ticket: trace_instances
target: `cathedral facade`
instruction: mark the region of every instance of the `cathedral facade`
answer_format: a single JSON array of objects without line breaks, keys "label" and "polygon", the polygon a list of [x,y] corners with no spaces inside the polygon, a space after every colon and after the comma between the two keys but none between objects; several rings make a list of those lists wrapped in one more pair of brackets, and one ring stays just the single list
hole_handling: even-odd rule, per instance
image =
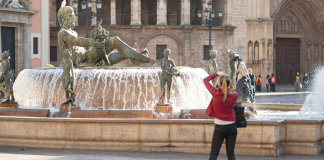
[{"label": "cathedral facade", "polygon": [[[277,76],[278,83],[285,84],[293,84],[293,78],[297,71],[302,73],[311,71],[324,60],[324,34],[321,28],[324,24],[323,0],[210,0],[212,4],[212,10],[216,13],[214,19],[215,23],[211,33],[211,42],[212,48],[218,51],[217,61],[219,71],[229,72],[227,50],[233,50],[241,56],[248,67],[252,68],[255,75],[260,75],[264,78],[273,73]],[[208,6],[209,0],[104,0],[100,11],[100,15],[92,19],[89,32],[97,25],[97,20],[102,19],[104,28],[109,31],[110,36],[118,36],[129,45],[139,51],[147,48],[149,57],[159,59],[165,48],[169,46],[172,52],[171,57],[178,66],[198,67],[207,69],[207,63],[210,58],[209,53],[209,32],[208,27],[202,25],[201,21],[205,20],[205,10]],[[50,62],[57,67],[62,58],[62,54],[57,47],[57,33],[60,28],[58,24],[56,14],[63,0],[50,0],[50,40],[51,44],[50,51]],[[75,29],[81,37],[86,35],[86,21],[78,16]],[[129,61],[125,61],[119,66],[129,66],[134,65]],[[202,19],[198,19],[197,10],[203,11]],[[81,6],[82,0],[79,0],[79,7],[75,13],[82,11]],[[92,5],[92,11],[98,13],[96,5]],[[72,0],[67,0],[67,4],[72,6]],[[217,13],[222,12],[222,16]]]}]

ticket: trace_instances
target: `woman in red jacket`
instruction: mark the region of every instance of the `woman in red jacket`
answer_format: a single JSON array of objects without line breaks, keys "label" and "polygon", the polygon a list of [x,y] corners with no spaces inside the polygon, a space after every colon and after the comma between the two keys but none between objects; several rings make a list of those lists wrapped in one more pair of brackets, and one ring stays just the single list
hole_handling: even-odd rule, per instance
[{"label": "woman in red jacket", "polygon": [[[212,144],[211,148],[210,159],[208,160],[217,160],[217,158],[223,142],[226,138],[226,148],[227,156],[229,160],[235,160],[234,150],[236,141],[237,133],[237,129],[236,118],[234,110],[234,106],[237,100],[237,92],[232,92],[227,88],[231,85],[229,77],[223,73],[214,73],[204,79],[204,83],[207,88],[213,97],[205,113],[210,116],[215,118],[215,128],[213,136]],[[219,76],[220,76],[220,88],[215,89],[209,82],[211,80]]]}]

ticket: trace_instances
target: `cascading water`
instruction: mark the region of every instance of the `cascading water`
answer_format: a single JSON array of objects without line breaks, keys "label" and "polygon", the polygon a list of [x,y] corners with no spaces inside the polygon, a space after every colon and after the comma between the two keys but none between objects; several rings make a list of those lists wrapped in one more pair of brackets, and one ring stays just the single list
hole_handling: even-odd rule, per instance
[{"label": "cascading water", "polygon": [[[158,101],[160,86],[159,75],[162,71],[158,68],[112,68],[106,69],[75,69],[74,86],[74,90],[76,94],[76,104],[83,110],[91,110],[100,108],[104,109],[153,109]],[[22,108],[59,108],[60,104],[65,101],[64,91],[61,84],[61,80],[62,68],[54,68],[52,69],[27,69],[22,71],[18,76],[13,87],[15,99]],[[206,108],[211,100],[211,96],[203,83],[203,79],[209,75],[202,69],[197,69],[186,67],[179,67],[181,73],[181,77],[174,77],[171,94],[171,99],[175,107],[182,109]]]},{"label": "cascading water", "polygon": [[323,117],[324,116],[323,112],[324,108],[324,87],[323,83],[324,77],[324,67],[320,67],[322,68],[318,68],[315,72],[315,76],[314,76],[311,88],[310,87],[312,93],[308,95],[307,96],[303,106],[300,111],[300,114],[301,118],[321,117]]}]

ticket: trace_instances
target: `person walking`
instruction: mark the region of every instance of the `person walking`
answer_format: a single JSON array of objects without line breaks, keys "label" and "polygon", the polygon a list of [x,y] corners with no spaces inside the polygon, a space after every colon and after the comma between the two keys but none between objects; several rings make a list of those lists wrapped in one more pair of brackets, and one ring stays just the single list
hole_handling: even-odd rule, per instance
[{"label": "person walking", "polygon": [[309,78],[307,74],[308,73],[304,73],[303,82],[304,86],[303,86],[305,91],[307,92],[308,90]]},{"label": "person walking", "polygon": [[[215,118],[214,123],[215,121],[215,128],[213,136],[210,156],[209,160],[217,160],[218,155],[225,138],[226,140],[226,148],[227,156],[229,160],[235,160],[234,152],[237,135],[237,131],[236,116],[234,110],[234,105],[236,104],[238,95],[236,92],[232,92],[227,88],[231,85],[229,76],[228,76],[221,72],[217,73],[213,73],[203,80],[206,87],[212,95],[212,99],[205,113],[210,116]],[[209,82],[216,77],[220,77],[220,83],[219,81],[220,88],[214,88]]]},{"label": "person walking", "polygon": [[261,92],[262,79],[260,74],[259,76],[256,80],[256,90],[259,92]]},{"label": "person walking", "polygon": [[270,80],[271,92],[275,92],[275,90],[276,80],[277,80],[275,76],[274,75],[273,73],[272,76],[271,75]]},{"label": "person walking", "polygon": [[295,86],[295,92],[299,92],[300,87],[301,83],[300,84],[301,80],[301,75],[300,77],[299,72],[296,73],[298,74],[296,74],[294,82]]},{"label": "person walking", "polygon": [[255,82],[256,78],[255,75],[252,74],[253,72],[251,68],[248,68],[248,72],[250,80],[251,87],[252,93],[250,95],[250,99],[253,104],[255,100],[255,95],[256,87]]},{"label": "person walking", "polygon": [[268,93],[269,91],[269,89],[270,77],[268,74],[265,82],[267,90]]}]

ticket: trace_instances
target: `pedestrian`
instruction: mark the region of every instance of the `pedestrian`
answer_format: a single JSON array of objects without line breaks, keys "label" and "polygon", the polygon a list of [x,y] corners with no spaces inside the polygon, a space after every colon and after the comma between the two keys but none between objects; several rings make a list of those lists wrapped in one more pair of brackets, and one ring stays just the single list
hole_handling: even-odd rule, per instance
[{"label": "pedestrian", "polygon": [[255,100],[255,92],[256,88],[255,83],[256,78],[255,75],[252,74],[253,72],[251,68],[248,68],[248,72],[250,80],[249,83],[250,81],[252,93],[250,95],[250,99],[253,104]]},{"label": "pedestrian", "polygon": [[308,73],[304,73],[303,84],[304,82],[304,89],[307,93],[308,90],[309,78],[307,74]]},{"label": "pedestrian", "polygon": [[[236,104],[238,95],[236,92],[232,92],[227,88],[231,85],[229,76],[228,76],[221,72],[217,73],[213,73],[203,80],[206,87],[212,95],[213,97],[205,113],[210,116],[215,118],[214,122],[215,124],[215,128],[213,136],[210,156],[209,160],[216,160],[219,154],[219,152],[223,143],[224,139],[226,139],[226,148],[227,156],[229,160],[235,160],[234,152],[237,135],[237,131],[236,116],[234,110],[234,105]],[[216,89],[209,82],[216,77],[220,77],[219,83],[220,87]]]},{"label": "pedestrian", "polygon": [[259,92],[261,92],[262,79],[260,74],[259,76],[256,80],[256,90]]},{"label": "pedestrian", "polygon": [[267,78],[265,82],[267,90],[268,93],[269,91],[269,87],[270,81],[270,77],[271,76],[267,75]]},{"label": "pedestrian", "polygon": [[301,75],[300,77],[299,72],[296,73],[298,74],[296,74],[294,82],[295,86],[295,92],[299,92],[300,87],[301,83],[300,84],[301,80]]},{"label": "pedestrian", "polygon": [[250,100],[250,91],[246,76],[242,76],[242,75],[237,78],[239,78],[236,85],[236,92],[238,93],[237,102],[242,103],[251,103]]},{"label": "pedestrian", "polygon": [[272,76],[270,78],[270,82],[271,90],[269,91],[275,92],[275,90],[276,80],[277,80],[275,76],[274,75],[273,73]]}]

